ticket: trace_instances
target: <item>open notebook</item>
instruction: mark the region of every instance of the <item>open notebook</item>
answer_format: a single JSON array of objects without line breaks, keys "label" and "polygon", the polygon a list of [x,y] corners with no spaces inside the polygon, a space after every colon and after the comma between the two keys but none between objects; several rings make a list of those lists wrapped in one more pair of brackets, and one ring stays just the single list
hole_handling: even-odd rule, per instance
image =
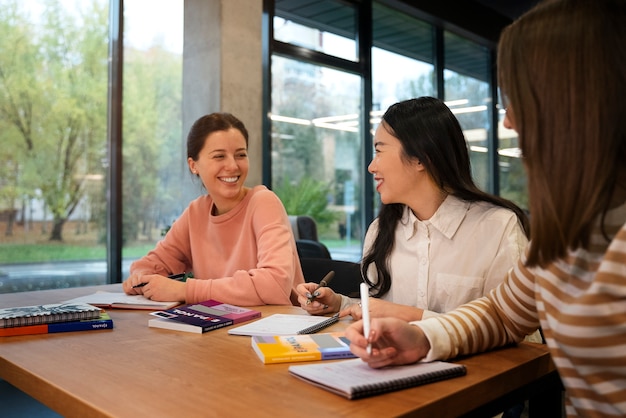
[{"label": "open notebook", "polygon": [[99,307],[104,308],[133,309],[156,310],[163,310],[171,308],[180,304],[180,302],[168,301],[155,301],[147,298],[142,295],[129,295],[122,292],[115,292],[97,291],[95,293],[65,301],[65,303],[79,303],[77,302],[85,303]]},{"label": "open notebook", "polygon": [[285,314],[274,314],[238,327],[229,329],[228,333],[232,335],[259,336],[273,336],[303,334],[310,334],[315,333],[339,321],[339,315],[336,314],[330,317],[320,316]]},{"label": "open notebook", "polygon": [[308,365],[293,365],[289,367],[289,371],[292,375],[316,386],[350,399],[356,399],[426,384],[465,375],[467,370],[464,365],[440,361],[374,369],[360,359],[354,359],[329,363],[320,363]]}]

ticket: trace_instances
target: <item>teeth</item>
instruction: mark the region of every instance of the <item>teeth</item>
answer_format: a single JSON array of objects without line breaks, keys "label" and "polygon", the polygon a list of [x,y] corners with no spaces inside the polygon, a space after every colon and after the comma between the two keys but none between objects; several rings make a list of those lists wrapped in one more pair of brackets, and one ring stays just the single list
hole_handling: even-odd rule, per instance
[{"label": "teeth", "polygon": [[237,181],[239,177],[222,177],[221,179],[222,181],[232,183],[237,182]]}]

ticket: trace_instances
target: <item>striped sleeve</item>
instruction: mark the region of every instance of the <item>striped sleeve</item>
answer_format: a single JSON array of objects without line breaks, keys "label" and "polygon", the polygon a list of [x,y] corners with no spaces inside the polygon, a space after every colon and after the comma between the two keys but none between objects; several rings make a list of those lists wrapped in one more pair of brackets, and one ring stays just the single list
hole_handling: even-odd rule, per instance
[{"label": "striped sleeve", "polygon": [[526,335],[532,333],[539,327],[539,323],[534,295],[534,276],[523,265],[524,256],[515,268],[510,271],[502,284],[494,289],[486,296],[464,305],[448,313],[412,323],[423,328],[431,344],[431,349],[426,360],[447,359],[466,354],[480,352],[507,344],[523,340]]},{"label": "striped sleeve", "polygon": [[510,272],[506,280],[486,297],[474,301],[446,314],[413,323],[424,330],[432,346],[426,360],[446,359],[487,350],[508,343],[520,341],[524,335],[541,324],[545,338],[566,390],[566,414],[571,417],[580,416],[626,416],[626,239],[626,205],[617,216],[607,216],[603,229],[596,225],[589,248],[569,251],[566,257],[553,263],[544,269],[524,267],[523,260]]}]

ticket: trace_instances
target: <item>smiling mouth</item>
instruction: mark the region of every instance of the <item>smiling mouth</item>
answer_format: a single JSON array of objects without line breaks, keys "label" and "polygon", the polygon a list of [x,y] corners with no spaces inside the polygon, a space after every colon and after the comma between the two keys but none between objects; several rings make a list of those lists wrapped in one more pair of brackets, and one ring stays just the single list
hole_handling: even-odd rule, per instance
[{"label": "smiling mouth", "polygon": [[218,178],[223,182],[228,183],[236,183],[239,179],[241,177],[237,176],[232,176],[234,177],[222,177]]}]

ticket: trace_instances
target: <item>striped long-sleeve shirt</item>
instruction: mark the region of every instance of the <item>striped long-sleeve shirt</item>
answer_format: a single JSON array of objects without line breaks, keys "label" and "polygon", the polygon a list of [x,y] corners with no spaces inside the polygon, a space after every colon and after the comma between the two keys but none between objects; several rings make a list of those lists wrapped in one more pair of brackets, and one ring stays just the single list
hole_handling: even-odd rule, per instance
[{"label": "striped long-sleeve shirt", "polygon": [[570,251],[565,259],[552,263],[547,269],[524,267],[525,256],[510,272],[505,282],[487,296],[462,306],[448,314],[413,323],[424,330],[432,346],[425,360],[448,359],[459,355],[475,353],[522,340],[524,336],[541,325],[549,348],[566,390],[566,412],[569,417],[605,417],[626,415],[626,204],[609,212],[605,221],[605,235],[597,224],[589,250]]}]

